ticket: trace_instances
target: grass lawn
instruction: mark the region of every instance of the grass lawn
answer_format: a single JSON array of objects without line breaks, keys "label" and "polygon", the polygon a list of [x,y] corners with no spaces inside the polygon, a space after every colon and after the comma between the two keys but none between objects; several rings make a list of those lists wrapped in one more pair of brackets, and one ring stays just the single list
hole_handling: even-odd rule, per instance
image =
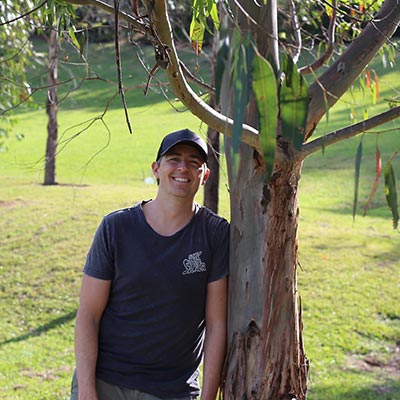
[{"label": "grass lawn", "polygon": [[[0,303],[0,399],[67,400],[71,375],[74,367],[73,331],[82,267],[96,227],[105,213],[156,195],[156,184],[145,184],[145,179],[151,176],[150,166],[161,137],[171,130],[188,127],[205,136],[206,127],[188,112],[177,112],[161,99],[155,86],[146,99],[142,94],[143,75],[136,61],[124,70],[127,87],[133,87],[127,94],[134,134],[128,133],[119,98],[114,99],[103,119],[98,118],[116,90],[115,83],[97,80],[84,83],[81,89],[71,93],[61,107],[59,115],[59,129],[62,145],[57,160],[57,186],[42,187],[47,116],[42,106],[44,93],[36,94],[37,109],[20,109],[11,117],[15,122],[7,153],[0,154]],[[354,160],[359,137],[329,148],[322,154],[315,154],[306,160],[300,187],[300,247],[299,290],[302,298],[305,348],[311,363],[308,398],[312,400],[400,400],[400,236],[391,226],[391,216],[384,199],[382,182],[368,216],[362,218],[362,206],[368,197],[373,182],[376,135],[367,133],[364,138],[364,149],[359,198],[359,210],[354,223],[352,217],[354,182]],[[355,89],[355,101],[348,97],[331,111],[328,122],[321,121],[318,132],[322,134],[350,122],[350,111],[355,107],[357,118],[361,119],[365,109],[373,110],[368,93]],[[111,46],[97,46],[96,51],[88,55],[93,71],[115,81]],[[384,160],[400,147],[399,121],[384,127],[398,131],[379,135],[379,144]],[[398,75],[394,70],[387,70],[381,77],[382,98],[391,94]],[[229,202],[226,173],[222,170],[220,213],[229,219]],[[77,67],[63,62],[60,72],[61,79],[83,72]],[[25,137],[21,142],[14,139],[16,133],[23,133]],[[133,48],[124,47],[124,62]],[[394,161],[395,174],[399,178],[399,161]],[[44,80],[37,71],[37,82]]]}]

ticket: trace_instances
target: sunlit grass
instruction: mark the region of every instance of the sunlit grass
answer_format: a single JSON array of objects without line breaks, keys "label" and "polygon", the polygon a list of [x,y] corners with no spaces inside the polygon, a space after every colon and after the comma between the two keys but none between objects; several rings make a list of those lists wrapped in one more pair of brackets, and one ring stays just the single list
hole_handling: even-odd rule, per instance
[{"label": "sunlit grass", "polygon": [[[34,400],[68,399],[70,379],[74,365],[73,330],[82,267],[95,230],[102,216],[112,210],[155,196],[157,186],[144,184],[161,138],[171,130],[188,127],[205,136],[205,126],[188,112],[177,113],[165,102],[144,100],[141,92],[130,99],[136,105],[130,107],[129,112],[134,132],[129,134],[119,97],[115,99],[103,120],[98,119],[89,129],[85,129],[93,118],[100,116],[114,92],[114,85],[97,81],[87,86],[85,93],[77,92],[59,108],[60,153],[57,158],[57,186],[42,187],[46,128],[46,110],[22,110],[12,117],[19,119],[12,131],[24,133],[24,141],[8,141],[8,152],[0,155],[0,255],[0,399]],[[358,138],[330,147],[306,160],[300,186],[300,216],[299,239],[300,245],[299,290],[302,298],[305,348],[311,363],[309,400],[392,400],[400,398],[399,369],[392,368],[400,336],[400,257],[399,234],[391,228],[391,216],[384,199],[382,181],[368,216],[362,218],[362,207],[368,197],[374,176],[376,135],[368,134],[365,139],[358,212],[353,223],[354,161]],[[348,97],[330,112],[328,124],[323,120],[318,129],[319,135],[350,123]],[[105,66],[108,59],[112,70],[112,47],[105,46],[93,55],[94,68],[110,79],[114,76]],[[399,132],[392,132],[378,137],[383,159],[387,159],[400,145]],[[220,213],[229,219],[229,203],[226,172],[222,169]],[[383,94],[390,95],[383,83],[394,83],[395,75],[391,72],[381,80]],[[360,94],[356,97],[366,101],[358,106],[358,119],[370,99]],[[369,357],[381,363],[381,367],[373,367],[364,361]],[[399,123],[388,124],[398,129]],[[141,84],[139,77],[133,84]]]}]

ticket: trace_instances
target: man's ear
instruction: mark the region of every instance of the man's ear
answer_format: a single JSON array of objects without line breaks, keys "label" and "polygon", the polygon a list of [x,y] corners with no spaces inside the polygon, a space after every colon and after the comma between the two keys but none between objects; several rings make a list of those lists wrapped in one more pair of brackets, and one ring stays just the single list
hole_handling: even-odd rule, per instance
[{"label": "man's ear", "polygon": [[201,184],[204,185],[208,179],[210,175],[211,172],[209,168],[207,167],[206,166],[203,177],[202,182]]},{"label": "man's ear", "polygon": [[154,161],[151,166],[153,173],[153,174],[158,180],[159,176],[159,171],[158,173],[159,167],[159,163],[155,161]]}]

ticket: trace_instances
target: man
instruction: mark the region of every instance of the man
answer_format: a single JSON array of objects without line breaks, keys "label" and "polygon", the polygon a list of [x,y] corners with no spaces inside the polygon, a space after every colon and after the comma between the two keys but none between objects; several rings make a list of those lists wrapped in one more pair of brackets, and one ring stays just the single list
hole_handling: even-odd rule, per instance
[{"label": "man", "polygon": [[162,141],[152,169],[158,183],[158,191],[154,200],[144,201],[133,207],[113,212],[104,218],[97,231],[85,264],[75,331],[76,373],[73,380],[71,400],[142,400],[174,399],[189,400],[198,398],[200,391],[198,380],[198,368],[204,353],[201,400],[215,400],[219,385],[222,365],[225,353],[229,227],[227,221],[194,202],[195,195],[208,178],[206,143],[192,131],[185,129],[168,134]]}]

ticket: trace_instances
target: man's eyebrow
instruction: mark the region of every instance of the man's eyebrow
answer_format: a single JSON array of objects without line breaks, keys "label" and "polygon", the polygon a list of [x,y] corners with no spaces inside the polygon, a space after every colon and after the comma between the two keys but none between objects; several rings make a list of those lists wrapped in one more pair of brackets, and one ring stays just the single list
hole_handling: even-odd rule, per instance
[{"label": "man's eyebrow", "polygon": [[[194,159],[197,159],[203,162],[204,162],[204,160],[202,156],[195,150],[194,151],[194,152],[189,154],[189,158],[190,157]],[[182,153],[176,150],[173,150],[168,152],[164,155],[169,156],[181,156],[182,154]]]}]

